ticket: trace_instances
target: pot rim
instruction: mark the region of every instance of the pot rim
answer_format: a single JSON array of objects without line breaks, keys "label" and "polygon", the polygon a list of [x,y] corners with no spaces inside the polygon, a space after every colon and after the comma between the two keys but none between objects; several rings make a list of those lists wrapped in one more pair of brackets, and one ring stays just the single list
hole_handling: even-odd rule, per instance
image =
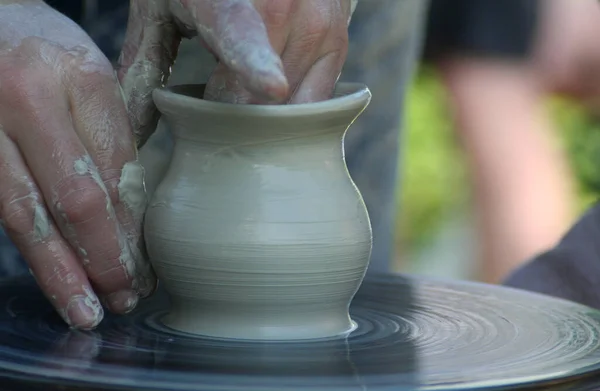
[{"label": "pot rim", "polygon": [[206,84],[182,84],[158,88],[153,91],[153,99],[156,105],[163,108],[185,107],[197,110],[205,110],[230,115],[257,116],[284,117],[310,116],[338,111],[357,110],[362,111],[369,103],[372,95],[368,87],[364,83],[346,82],[339,82],[336,86],[333,98],[316,102],[293,104],[270,105],[256,104],[238,104],[210,101],[194,96],[191,92],[202,92]]}]

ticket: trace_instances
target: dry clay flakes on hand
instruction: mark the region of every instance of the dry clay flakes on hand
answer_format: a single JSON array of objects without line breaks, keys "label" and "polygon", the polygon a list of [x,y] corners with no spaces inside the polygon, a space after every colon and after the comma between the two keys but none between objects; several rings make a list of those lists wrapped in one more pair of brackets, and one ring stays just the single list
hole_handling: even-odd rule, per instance
[{"label": "dry clay flakes on hand", "polygon": [[118,74],[125,94],[134,132],[141,147],[156,128],[158,114],[152,100],[152,90],[164,85],[174,61],[180,41],[183,37],[197,37],[220,61],[208,83],[205,98],[213,100],[237,103],[300,103],[330,98],[345,60],[348,46],[348,24],[357,0],[132,0],[130,4],[130,17],[120,61]]},{"label": "dry clay flakes on hand", "polygon": [[44,293],[69,325],[78,328],[94,328],[104,316],[101,301],[115,313],[125,313],[134,308],[139,298],[150,294],[157,282],[141,251],[141,221],[145,200],[141,167],[136,161],[136,148],[121,90],[110,63],[83,30],[72,21],[39,0],[15,1],[0,1],[0,148],[0,215],[5,231],[21,252]]}]

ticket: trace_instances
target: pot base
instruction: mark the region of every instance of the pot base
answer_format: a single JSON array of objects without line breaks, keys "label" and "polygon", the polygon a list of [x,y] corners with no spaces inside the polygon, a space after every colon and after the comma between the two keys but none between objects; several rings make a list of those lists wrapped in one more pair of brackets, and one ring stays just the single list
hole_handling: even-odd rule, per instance
[{"label": "pot base", "polygon": [[356,323],[352,321],[347,309],[330,311],[316,314],[298,309],[294,311],[273,309],[269,311],[249,311],[241,308],[229,310],[224,310],[222,306],[214,305],[203,305],[178,303],[173,305],[171,312],[162,319],[164,325],[174,330],[194,335],[224,339],[251,340],[282,341],[311,340],[346,336],[356,328]]}]

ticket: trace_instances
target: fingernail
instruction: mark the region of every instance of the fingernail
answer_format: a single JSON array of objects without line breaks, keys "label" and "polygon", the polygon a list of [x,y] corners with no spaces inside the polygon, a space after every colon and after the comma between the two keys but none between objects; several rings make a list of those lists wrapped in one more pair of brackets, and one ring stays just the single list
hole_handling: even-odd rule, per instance
[{"label": "fingernail", "polygon": [[130,312],[136,307],[139,300],[139,296],[133,291],[129,290],[124,290],[112,294],[106,297],[106,304],[113,312],[121,314],[125,314]]},{"label": "fingernail", "polygon": [[139,276],[137,280],[138,282],[138,286],[137,291],[142,298],[148,297],[154,293],[156,289],[157,285],[157,281],[154,274],[151,270],[146,272]]},{"label": "fingernail", "polygon": [[242,83],[253,93],[259,95],[261,99],[277,101],[284,99],[287,95],[289,87],[283,64],[279,55],[269,48],[262,48],[257,50],[247,53],[246,66],[253,71],[249,73],[241,73],[240,76],[245,79]]},{"label": "fingernail", "polygon": [[288,80],[285,74],[283,67],[278,66],[276,71],[268,72],[259,76],[257,81],[262,85],[265,95],[272,100],[279,100],[283,97],[286,97],[289,91],[289,87]]},{"label": "fingernail", "polygon": [[89,297],[74,297],[68,304],[65,312],[68,324],[72,327],[78,329],[94,329],[100,322],[104,315],[102,307],[97,299],[95,300]]}]

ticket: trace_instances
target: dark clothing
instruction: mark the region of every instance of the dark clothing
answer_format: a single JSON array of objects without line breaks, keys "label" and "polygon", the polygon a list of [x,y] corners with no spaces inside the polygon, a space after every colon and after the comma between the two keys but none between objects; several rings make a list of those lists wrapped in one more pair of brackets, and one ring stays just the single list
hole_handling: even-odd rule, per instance
[{"label": "dark clothing", "polygon": [[46,0],[45,2],[49,5],[67,16],[81,25],[84,17],[84,1],[64,0]]},{"label": "dark clothing", "polygon": [[83,26],[86,21],[91,20],[114,13],[115,11],[124,7],[128,8],[129,4],[129,0],[54,0],[46,0],[46,3],[67,16],[79,24]]},{"label": "dark clothing", "polygon": [[107,57],[114,63],[118,58],[126,30],[129,7],[129,0],[86,0],[82,1],[68,0],[46,0],[47,4],[69,17],[81,26],[90,36]]},{"label": "dark clothing", "polygon": [[537,29],[541,7],[540,0],[433,0],[430,7],[427,25],[427,36],[425,44],[425,59],[434,60],[452,54],[523,59],[528,57],[532,49]]},{"label": "dark clothing", "polygon": [[538,256],[528,263],[517,270],[505,280],[505,285],[555,296],[584,304],[595,308],[600,309],[600,202],[587,212],[563,238],[557,246]]}]

